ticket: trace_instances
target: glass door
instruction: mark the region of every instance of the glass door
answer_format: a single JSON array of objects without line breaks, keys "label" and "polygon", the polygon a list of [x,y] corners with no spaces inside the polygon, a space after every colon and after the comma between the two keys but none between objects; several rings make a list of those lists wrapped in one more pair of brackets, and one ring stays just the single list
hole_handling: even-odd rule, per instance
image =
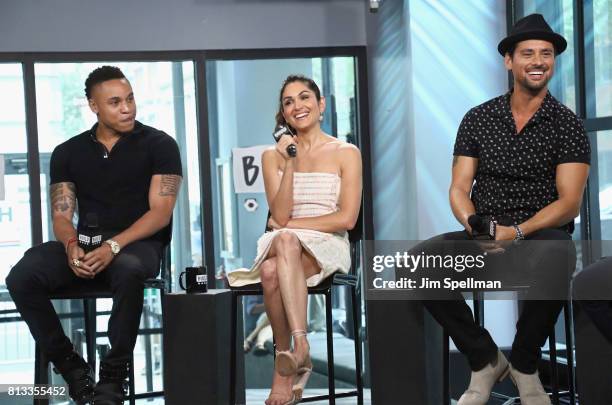
[{"label": "glass door", "polygon": [[15,307],[7,290],[5,280],[10,270],[21,258],[26,250],[32,246],[29,184],[24,92],[22,65],[17,63],[0,64],[0,94],[4,95],[0,101],[0,132],[3,140],[0,145],[0,311],[6,311],[0,319],[0,358],[0,381],[7,384],[16,384],[33,383],[34,379],[33,369],[34,363],[34,342],[30,335],[29,330],[24,322],[14,322],[11,318],[16,316]]}]

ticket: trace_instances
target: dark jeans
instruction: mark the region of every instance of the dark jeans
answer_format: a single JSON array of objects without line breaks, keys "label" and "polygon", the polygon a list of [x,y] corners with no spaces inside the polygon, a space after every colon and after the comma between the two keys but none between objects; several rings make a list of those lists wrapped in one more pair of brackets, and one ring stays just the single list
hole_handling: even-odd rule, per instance
[{"label": "dark jeans", "polygon": [[587,313],[593,322],[603,335],[612,343],[612,257],[606,257],[586,267],[575,276],[573,283],[573,292],[575,299],[577,299],[581,308]]},{"label": "dark jeans", "polygon": [[23,257],[11,270],[6,280],[7,287],[15,304],[36,342],[51,361],[55,361],[64,357],[72,351],[73,346],[64,333],[58,317],[48,297],[54,291],[72,289],[76,291],[92,288],[92,283],[99,283],[111,289],[113,296],[113,306],[108,325],[108,334],[111,345],[111,349],[104,361],[112,366],[122,366],[128,362],[135,346],[143,304],[143,288],[145,279],[156,277],[159,272],[159,268],[162,246],[160,242],[152,241],[138,241],[126,246],[110,265],[91,280],[82,279],[76,276],[67,264],[67,256],[61,242],[51,241],[34,247],[28,250]]},{"label": "dark jeans", "polygon": [[[423,304],[452,338],[460,352],[467,356],[471,369],[475,371],[480,370],[496,358],[497,347],[487,330],[475,322],[472,312],[459,291],[449,293],[449,300],[424,300]],[[535,372],[541,355],[541,350],[562,309],[564,301],[556,300],[528,300],[529,293],[522,302],[522,310],[516,326],[517,330],[513,344],[510,360],[514,368],[521,372],[531,374]],[[550,270],[555,269],[554,273],[546,275],[549,279],[538,280],[541,293],[545,288],[551,277],[569,279],[568,264],[568,256],[572,273],[575,266],[575,254],[573,244],[553,242],[549,243],[519,245],[517,249],[530,249],[522,254],[529,259],[534,267]],[[572,238],[567,232],[556,229],[544,229],[529,235],[526,240],[551,241],[568,241]],[[462,241],[471,239],[465,231],[444,234],[425,242],[419,247],[427,249],[427,245],[441,240],[450,241]],[[525,269],[515,269],[520,272]]]}]

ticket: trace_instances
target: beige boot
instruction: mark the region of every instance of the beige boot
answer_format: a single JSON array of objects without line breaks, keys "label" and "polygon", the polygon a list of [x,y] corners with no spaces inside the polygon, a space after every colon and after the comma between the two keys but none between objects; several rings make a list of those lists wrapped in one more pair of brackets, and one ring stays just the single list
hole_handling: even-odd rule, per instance
[{"label": "beige boot", "polygon": [[530,374],[522,373],[510,366],[510,376],[512,380],[517,387],[519,392],[521,403],[523,405],[551,405],[551,401],[548,395],[545,391],[542,385],[537,372]]},{"label": "beige boot", "polygon": [[460,398],[457,405],[486,405],[490,396],[492,388],[496,382],[500,382],[508,375],[509,369],[509,364],[502,352],[498,350],[497,357],[494,362],[488,364],[482,369],[478,371],[472,371],[469,387]]}]

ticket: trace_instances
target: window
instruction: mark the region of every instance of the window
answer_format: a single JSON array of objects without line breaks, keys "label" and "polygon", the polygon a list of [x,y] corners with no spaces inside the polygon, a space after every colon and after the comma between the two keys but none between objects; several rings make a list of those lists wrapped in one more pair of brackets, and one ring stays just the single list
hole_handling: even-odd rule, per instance
[{"label": "window", "polygon": [[[27,147],[23,76],[21,64],[0,64],[0,92],[3,96],[0,102],[0,131],[3,140],[0,144],[0,258],[0,309],[9,311],[16,309],[7,292],[5,280],[11,268],[20,260],[24,252],[32,245],[31,234],[30,197],[27,164]],[[0,317],[0,332],[4,344],[0,345],[0,380],[4,383],[33,383],[34,345],[27,326],[22,322],[9,322],[16,313],[10,313]]]},{"label": "window", "polygon": [[[584,4],[586,9],[591,2],[593,23],[591,27],[586,27],[585,42],[586,40],[587,55],[592,52],[592,59],[593,67],[592,72],[588,68],[586,72],[591,72],[594,76],[594,80],[595,92],[594,96],[595,108],[595,117],[612,116],[612,15],[610,12],[610,2],[607,0],[595,0]],[[588,8],[585,13],[589,12]]]},{"label": "window", "polygon": [[[598,132],[596,136],[598,149],[597,151],[599,186],[599,218],[601,222],[601,240],[612,240],[612,130]],[[612,251],[604,251],[603,254],[607,256],[612,254]],[[608,242],[604,247],[610,247]]]}]

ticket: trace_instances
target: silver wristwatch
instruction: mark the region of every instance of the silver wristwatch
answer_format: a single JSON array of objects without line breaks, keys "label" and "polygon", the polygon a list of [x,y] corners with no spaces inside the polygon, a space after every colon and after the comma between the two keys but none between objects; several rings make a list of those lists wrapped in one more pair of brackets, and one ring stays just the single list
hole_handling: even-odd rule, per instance
[{"label": "silver wristwatch", "polygon": [[119,244],[115,241],[111,239],[107,239],[109,240],[105,240],[105,244],[106,242],[110,247],[113,254],[113,256],[115,256],[120,253],[121,248]]},{"label": "silver wristwatch", "polygon": [[525,237],[521,229],[518,225],[513,225],[514,230],[515,228],[516,235],[514,239],[516,241],[523,240]]}]

